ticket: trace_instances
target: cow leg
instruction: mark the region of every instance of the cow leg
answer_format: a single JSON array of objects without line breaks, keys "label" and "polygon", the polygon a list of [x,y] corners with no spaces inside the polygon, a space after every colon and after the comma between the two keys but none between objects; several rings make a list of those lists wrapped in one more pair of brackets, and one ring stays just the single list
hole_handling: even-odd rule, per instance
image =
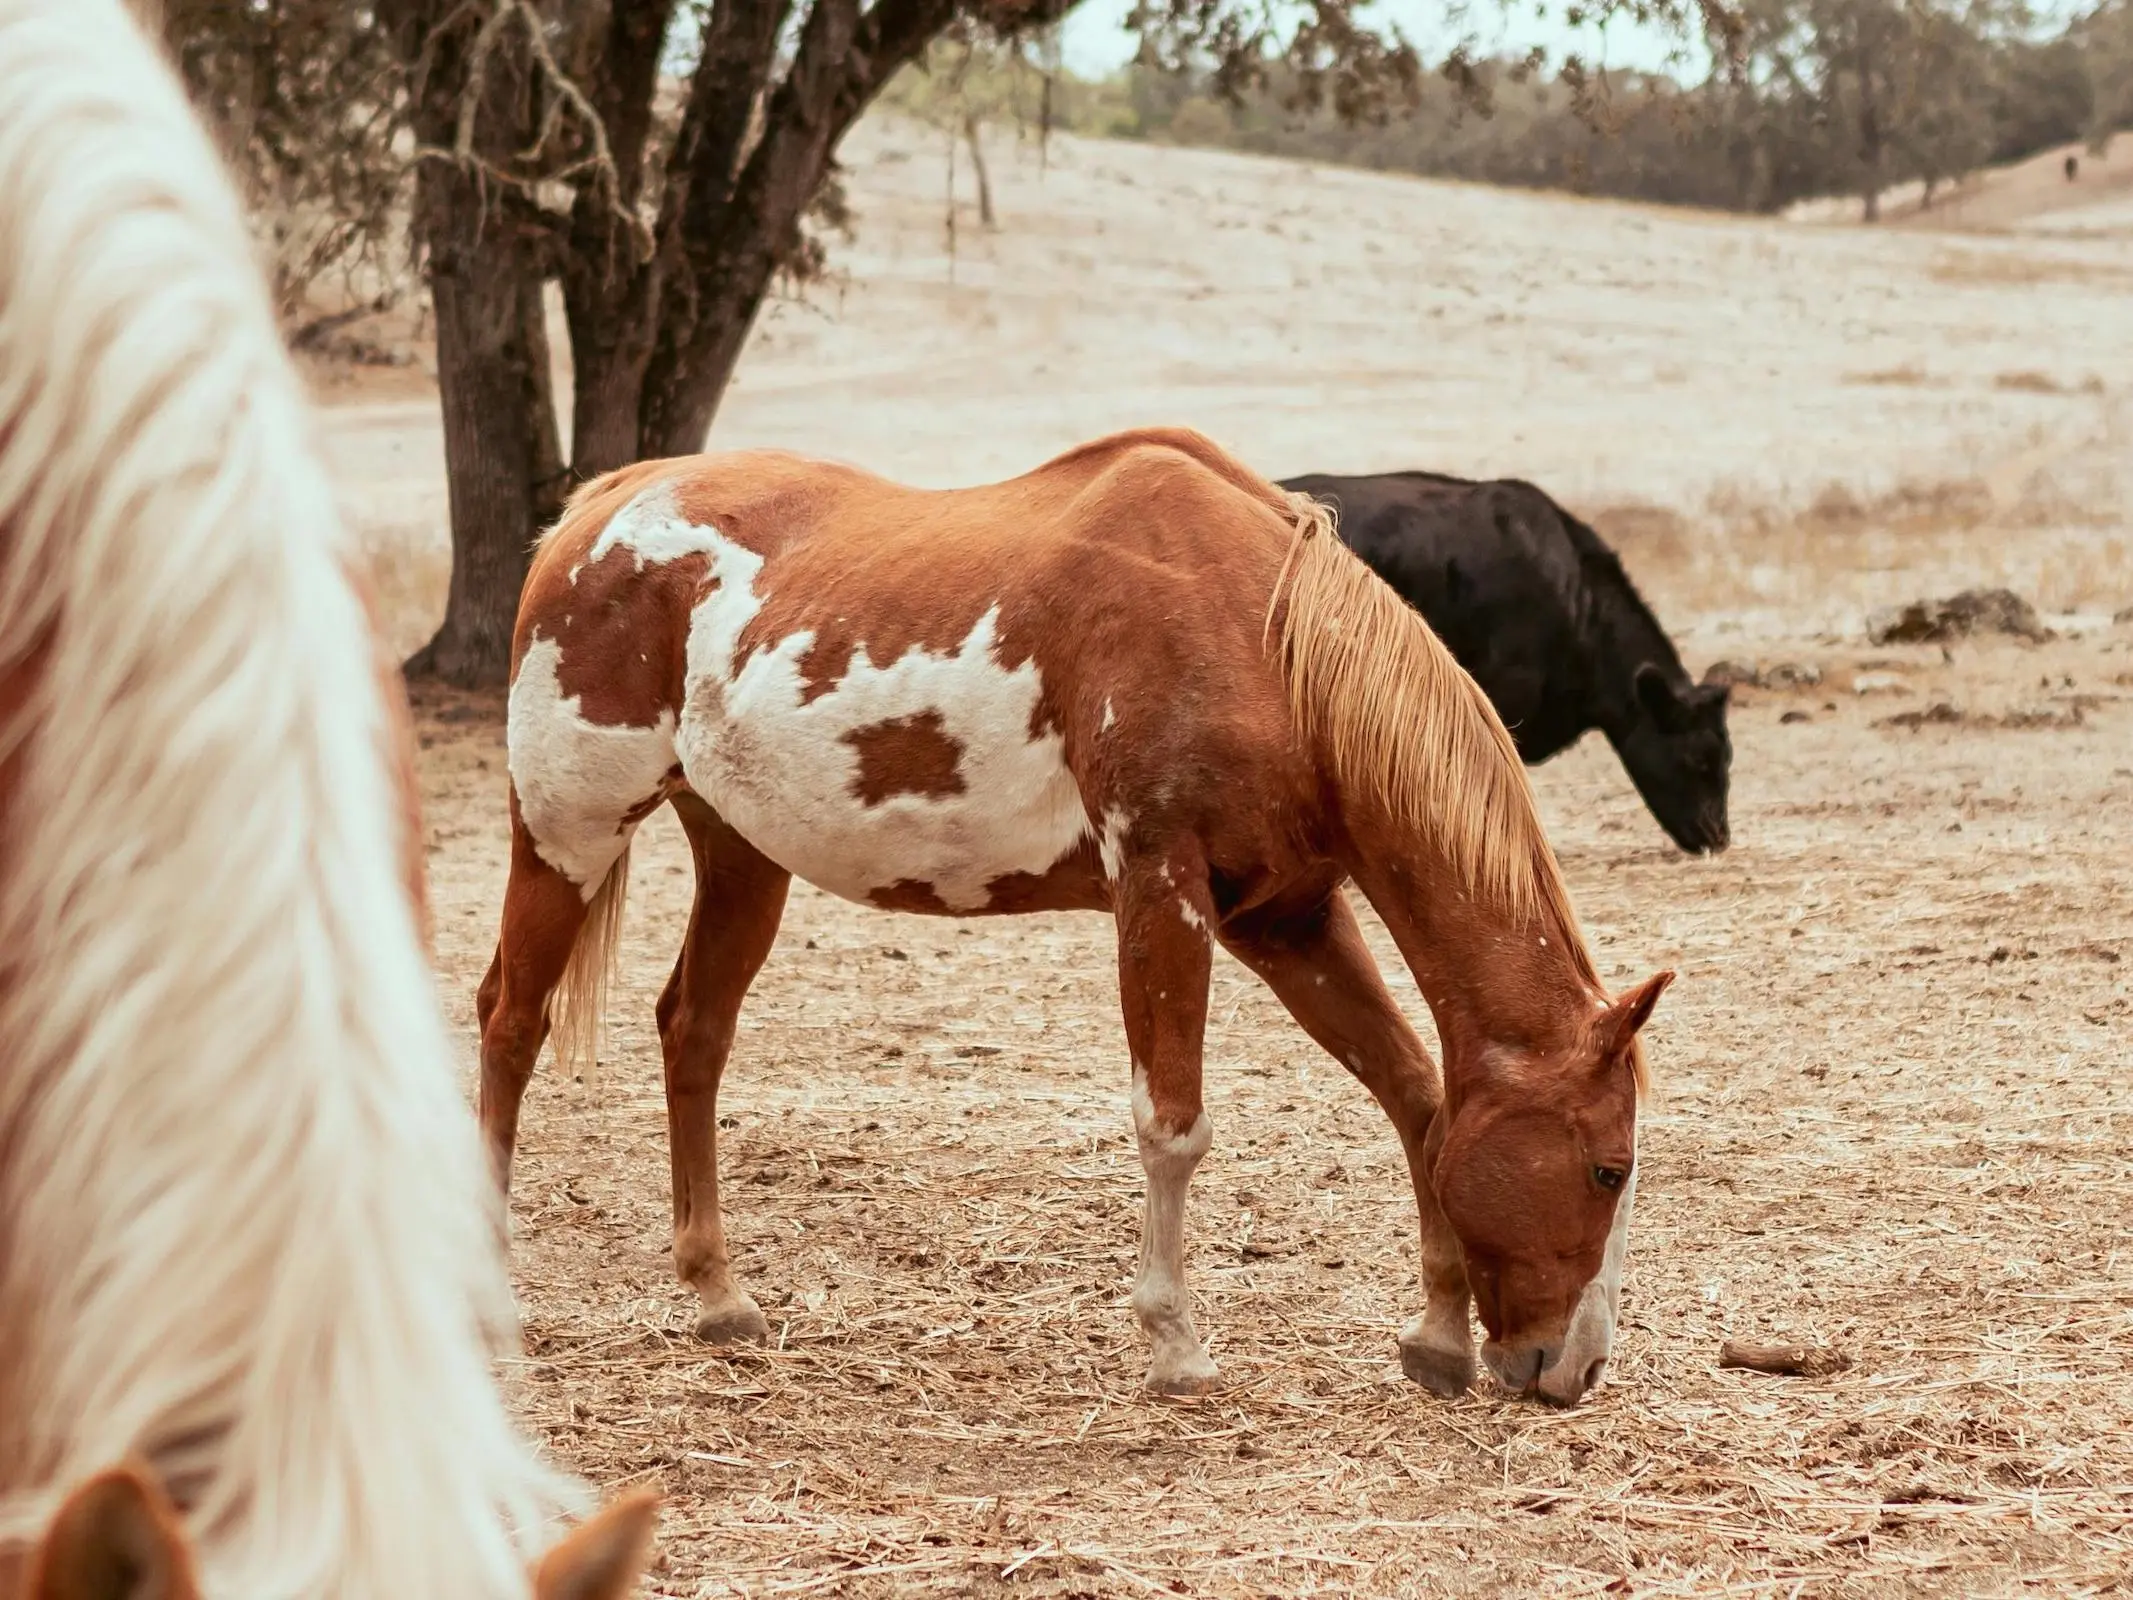
[{"label": "cow leg", "polygon": [[1442,1100],[1441,1074],[1384,985],[1345,896],[1337,889],[1305,911],[1243,918],[1221,929],[1226,947],[1269,985],[1306,1032],[1355,1076],[1377,1098],[1402,1142],[1418,1207],[1425,1309],[1404,1327],[1398,1339],[1407,1377],[1442,1395],[1463,1393],[1476,1375],[1469,1291],[1460,1250],[1428,1184],[1425,1142]]},{"label": "cow leg", "polygon": [[767,1339],[767,1322],[756,1303],[734,1283],[720,1212],[717,1161],[717,1098],[745,994],[772,948],[791,878],[760,854],[696,795],[683,792],[672,801],[690,842],[696,873],[696,895],[683,949],[656,1008],[664,1058],[672,1169],[675,1263],[678,1275],[699,1297],[698,1339],[721,1344]]},{"label": "cow leg", "polygon": [[513,801],[511,812],[511,858],[497,949],[476,997],[480,1033],[479,1120],[498,1183],[508,1197],[521,1102],[549,1029],[548,1002],[562,977],[587,915],[587,901],[576,885],[540,857]]},{"label": "cow leg", "polygon": [[1189,1181],[1211,1144],[1211,1127],[1202,1103],[1202,1056],[1210,977],[1212,908],[1203,865],[1195,852],[1126,861],[1115,886],[1122,1008],[1133,1067],[1132,1109],[1147,1191],[1139,1266],[1130,1301],[1153,1346],[1147,1389],[1162,1394],[1202,1394],[1214,1389],[1219,1375],[1195,1328],[1184,1271],[1184,1220]]}]

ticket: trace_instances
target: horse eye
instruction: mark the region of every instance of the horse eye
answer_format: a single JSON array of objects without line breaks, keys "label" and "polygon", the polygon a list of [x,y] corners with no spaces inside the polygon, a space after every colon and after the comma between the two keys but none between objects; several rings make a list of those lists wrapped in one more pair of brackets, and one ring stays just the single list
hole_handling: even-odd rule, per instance
[{"label": "horse eye", "polygon": [[1611,1192],[1618,1191],[1626,1180],[1626,1172],[1621,1169],[1597,1165],[1593,1170],[1594,1181],[1604,1190]]}]

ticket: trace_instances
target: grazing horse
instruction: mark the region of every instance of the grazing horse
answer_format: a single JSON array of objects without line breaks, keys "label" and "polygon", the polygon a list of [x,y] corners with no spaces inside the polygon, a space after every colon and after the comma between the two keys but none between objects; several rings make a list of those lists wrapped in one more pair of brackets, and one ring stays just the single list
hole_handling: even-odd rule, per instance
[{"label": "grazing horse", "polygon": [[281,345],[234,193],[170,73],[113,0],[0,0],[0,1591],[49,1600],[204,1595],[600,1600],[628,1589],[648,1538],[650,1507],[633,1500],[584,1525],[529,1579],[522,1551],[581,1491],[542,1463],[510,1415],[491,1364],[513,1324],[493,1190],[439,1009],[420,931],[421,845],[398,686],[370,629],[301,392]]},{"label": "grazing horse", "polygon": [[[1133,1305],[1152,1342],[1151,1389],[1204,1393],[1217,1379],[1192,1318],[1183,1258],[1186,1185],[1213,1138],[1202,1100],[1202,1046],[1214,941],[1265,979],[1305,1029],[1376,1095],[1403,1141],[1419,1206],[1427,1307],[1400,1336],[1408,1374],[1449,1393],[1472,1381],[1471,1297],[1490,1336],[1484,1355],[1509,1387],[1572,1403],[1595,1381],[1610,1349],[1632,1188],[1641,1027],[1670,974],[1613,1001],[1601,990],[1516,752],[1485,698],[1417,615],[1340,544],[1325,510],[1256,476],[1196,434],[1142,431],[1097,441],[998,486],[930,493],[780,453],[643,462],[584,487],[538,552],[520,602],[509,713],[512,852],[498,951],[480,991],[482,1121],[507,1186],[520,1101],[551,1018],[566,1064],[589,1056],[636,825],[661,803],[673,804],[695,855],[697,898],[679,961],[658,1005],[669,1108],[677,1270],[701,1297],[700,1337],[761,1339],[766,1319],[733,1278],[718,1209],[715,1099],[745,991],[768,954],[793,874],[861,904],[952,916],[1098,908],[1114,915],[1136,1134],[1149,1189]],[[1445,1058],[1442,1076],[1383,985],[1340,885],[1351,878],[1383,917],[1433,1011]]]}]

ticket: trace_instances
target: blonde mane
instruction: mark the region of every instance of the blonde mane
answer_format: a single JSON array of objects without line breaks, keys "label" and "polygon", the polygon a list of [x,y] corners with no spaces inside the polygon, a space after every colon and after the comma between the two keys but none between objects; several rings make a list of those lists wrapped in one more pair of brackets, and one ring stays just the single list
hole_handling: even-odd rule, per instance
[{"label": "blonde mane", "polygon": [[1521,758],[1492,704],[1423,619],[1338,538],[1334,511],[1307,495],[1286,495],[1294,532],[1266,614],[1270,642],[1275,628],[1294,718],[1343,783],[1374,802],[1394,825],[1430,841],[1445,855],[1471,893],[1522,922],[1537,922],[1558,935],[1584,978],[1599,987],[1560,868],[1543,831]]},{"label": "blonde mane", "polygon": [[184,1505],[209,1596],[486,1600],[527,1594],[524,1548],[578,1491],[541,1464],[509,1415],[491,1363],[514,1327],[493,1195],[405,890],[403,817],[388,761],[389,711],[307,408],[277,335],[233,192],[172,77],[113,0],[0,0],[0,684],[0,774],[10,778],[0,855],[0,1542],[38,1530],[66,1488],[134,1453],[148,1458]]}]

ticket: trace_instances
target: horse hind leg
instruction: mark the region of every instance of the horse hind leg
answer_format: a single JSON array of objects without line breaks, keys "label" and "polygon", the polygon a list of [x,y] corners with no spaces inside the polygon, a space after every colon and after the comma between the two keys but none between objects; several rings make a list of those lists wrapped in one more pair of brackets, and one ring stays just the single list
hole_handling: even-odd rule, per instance
[{"label": "horse hind leg", "polygon": [[1195,860],[1131,859],[1121,869],[1116,893],[1122,1011],[1134,1066],[1133,1117],[1147,1189],[1140,1259],[1130,1301],[1154,1348],[1146,1385],[1151,1392],[1179,1395],[1204,1394],[1218,1386],[1218,1371],[1197,1333],[1184,1273],[1184,1226],[1189,1180],[1211,1145],[1212,1130],[1202,1102],[1202,1061],[1211,959],[1212,908],[1203,866]]},{"label": "horse hind leg", "polygon": [[1440,1395],[1453,1397],[1469,1388],[1476,1374],[1470,1291],[1460,1250],[1427,1182],[1426,1141],[1442,1100],[1441,1075],[1385,986],[1346,898],[1338,889],[1304,911],[1246,919],[1223,928],[1224,945],[1269,986],[1307,1033],[1365,1085],[1387,1114],[1403,1146],[1419,1211],[1424,1310],[1405,1325],[1398,1339],[1403,1369],[1410,1379]]},{"label": "horse hind leg", "polygon": [[735,1284],[720,1211],[717,1159],[718,1094],[745,995],[770,951],[781,919],[790,876],[754,849],[701,799],[685,791],[672,801],[690,842],[696,873],[696,896],[683,948],[657,1008],[666,1082],[673,1184],[674,1252],[677,1275],[699,1295],[698,1338],[711,1343],[760,1342],[768,1337],[768,1323],[753,1299]]},{"label": "horse hind leg", "polygon": [[480,1034],[479,1120],[500,1188],[508,1196],[522,1099],[549,1031],[549,1001],[563,978],[587,918],[590,905],[578,885],[541,858],[513,800],[512,851],[497,947],[476,999]]}]

